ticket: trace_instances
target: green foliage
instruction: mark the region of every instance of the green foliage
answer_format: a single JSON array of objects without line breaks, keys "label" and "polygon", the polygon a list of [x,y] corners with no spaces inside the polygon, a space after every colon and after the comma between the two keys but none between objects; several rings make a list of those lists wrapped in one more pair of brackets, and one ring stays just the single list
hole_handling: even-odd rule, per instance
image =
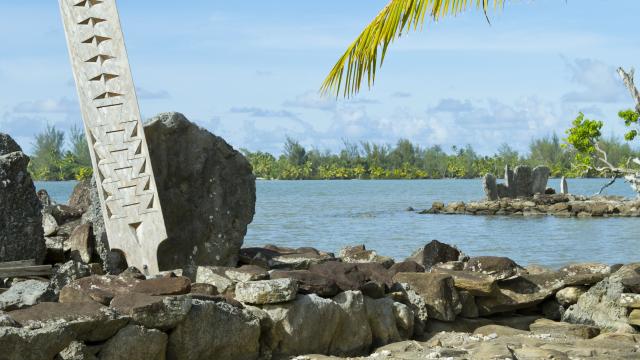
[{"label": "green foliage", "polygon": [[[343,141],[343,148],[336,154],[315,149],[307,150],[294,139],[287,138],[282,154],[279,158],[264,152],[251,152],[245,149],[241,150],[253,166],[254,173],[258,178],[290,180],[299,179],[429,179],[452,178],[476,178],[490,172],[500,177],[504,176],[505,164],[514,167],[519,164],[528,164],[532,166],[543,165],[550,167],[554,176],[570,175],[572,170],[571,163],[575,151],[562,147],[558,136],[554,135],[550,137],[534,140],[530,145],[530,156],[524,157],[504,143],[494,156],[479,156],[470,145],[462,147],[453,147],[450,153],[445,152],[439,145],[423,148],[405,139],[401,139],[393,146],[363,142],[359,144]],[[616,143],[611,143],[611,148],[622,154],[626,154],[628,149],[620,146]]]},{"label": "green foliage", "polygon": [[75,179],[80,180],[89,178],[92,174],[91,160],[87,143],[83,132],[75,127],[71,129],[70,144],[69,150],[65,150],[65,135],[63,131],[58,130],[53,126],[48,126],[44,131],[36,136],[34,146],[34,151],[29,166],[29,170],[32,176],[36,180],[70,180]]},{"label": "green foliage", "polygon": [[[356,94],[365,80],[370,87],[374,82],[377,68],[382,66],[389,45],[403,34],[421,29],[427,16],[435,21],[447,16],[454,16],[472,7],[481,8],[486,13],[490,6],[489,0],[391,0],[353,42],[340,58],[324,81],[321,90],[326,93],[333,92],[339,97],[342,88],[344,97]],[[501,8],[505,0],[493,0],[492,3],[495,8]]]},{"label": "green foliage", "polygon": [[[623,110],[618,113],[619,117],[624,120],[625,125],[628,127],[638,127],[638,121],[640,117],[639,113],[633,110]],[[632,129],[626,133],[624,137],[626,141],[632,141],[637,137],[638,133],[638,129]]]}]

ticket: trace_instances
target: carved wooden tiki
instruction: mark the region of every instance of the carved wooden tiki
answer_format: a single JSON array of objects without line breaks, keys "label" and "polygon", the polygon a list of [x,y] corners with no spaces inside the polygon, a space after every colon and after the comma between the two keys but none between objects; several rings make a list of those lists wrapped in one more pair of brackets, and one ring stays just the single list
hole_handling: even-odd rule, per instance
[{"label": "carved wooden tiki", "polygon": [[110,248],[124,251],[128,264],[150,274],[158,272],[157,250],[160,243],[166,239],[166,231],[141,120],[115,0],[59,0],[76,85],[103,213]]}]

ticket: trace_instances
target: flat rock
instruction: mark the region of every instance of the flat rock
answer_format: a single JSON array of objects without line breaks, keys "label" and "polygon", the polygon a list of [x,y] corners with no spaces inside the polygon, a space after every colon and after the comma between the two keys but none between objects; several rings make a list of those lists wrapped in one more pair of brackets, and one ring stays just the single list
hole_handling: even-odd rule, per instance
[{"label": "flat rock", "polygon": [[377,251],[371,250],[367,250],[364,244],[353,246],[348,246],[341,249],[338,256],[343,262],[348,263],[379,263],[386,268],[390,267],[394,264],[394,260],[390,257],[378,255]]},{"label": "flat rock", "polygon": [[189,278],[181,276],[170,277],[150,279],[138,282],[134,284],[132,291],[135,292],[151,295],[180,295],[189,293],[191,289],[191,282]]},{"label": "flat rock", "polygon": [[35,280],[26,280],[24,281],[16,282],[6,291],[0,295],[0,310],[4,310],[8,311],[30,306],[34,305],[41,301],[45,298],[49,284],[46,282]]},{"label": "flat rock", "polygon": [[141,325],[147,328],[154,328],[166,331],[174,328],[185,319],[191,308],[192,303],[190,296],[155,296],[139,293],[131,293],[117,296],[111,302],[110,307],[119,313],[131,318],[133,322]]},{"label": "flat rock", "polygon": [[441,269],[437,269],[432,271],[432,272],[450,275],[454,281],[454,285],[457,289],[466,291],[475,296],[489,296],[495,293],[498,289],[495,278],[490,275],[486,275],[482,273],[470,271],[454,271]]},{"label": "flat rock", "polygon": [[254,265],[243,265],[237,268],[229,268],[225,270],[225,275],[233,281],[238,282],[254,281],[259,280],[264,280],[269,279],[269,273],[264,268]]},{"label": "flat rock", "polygon": [[352,290],[360,290],[366,283],[373,282],[379,284],[380,287],[390,288],[393,282],[389,271],[380,264],[374,263],[349,264],[335,261],[330,261],[319,264],[313,265],[309,268],[310,272],[324,276],[333,280],[341,291]]},{"label": "flat rock", "polygon": [[421,265],[415,261],[411,260],[408,260],[400,262],[394,264],[389,268],[389,272],[391,276],[395,275],[396,273],[403,272],[425,272],[425,268]]},{"label": "flat rock", "polygon": [[465,265],[465,270],[481,273],[492,277],[497,280],[503,280],[517,275],[521,267],[512,260],[506,257],[486,256],[480,256],[478,257],[471,257]]},{"label": "flat rock", "polygon": [[289,278],[295,280],[298,285],[298,292],[301,294],[316,294],[322,297],[332,297],[338,294],[339,289],[335,281],[330,278],[317,273],[313,273],[307,270],[293,270],[291,271],[275,270],[270,273],[271,279]]},{"label": "flat rock", "polygon": [[191,293],[193,294],[208,295],[212,296],[219,295],[219,293],[217,289],[214,285],[203,283],[192,283],[191,286]]},{"label": "flat rock", "polygon": [[25,309],[10,312],[10,316],[18,323],[22,326],[28,328],[39,328],[51,324],[63,322],[74,332],[77,339],[85,341],[103,341],[111,337],[121,328],[127,324],[128,318],[118,316],[116,312],[95,302],[87,302],[83,303],[41,303]]},{"label": "flat rock", "polygon": [[568,335],[586,339],[590,339],[596,336],[600,333],[600,330],[596,327],[580,324],[571,324],[563,322],[558,322],[546,319],[539,319],[530,325],[530,329],[532,332],[549,334]]},{"label": "flat rock", "polygon": [[226,275],[226,271],[230,268],[223,267],[213,266],[198,266],[196,272],[196,282],[201,283],[208,284],[216,287],[217,291],[222,294],[233,292],[236,282],[232,280]]},{"label": "flat rock", "polygon": [[236,285],[235,294],[236,300],[246,303],[253,304],[271,304],[291,301],[295,299],[298,290],[296,281],[285,278],[283,279],[265,280],[257,281],[241,282]]},{"label": "flat rock", "polygon": [[611,274],[611,268],[609,265],[597,263],[582,263],[580,264],[575,264],[564,267],[559,270],[563,277],[564,284],[568,286],[591,285],[598,283]]},{"label": "flat rock", "polygon": [[429,317],[444,321],[454,321],[457,315],[461,310],[461,306],[458,294],[455,288],[453,279],[450,275],[429,273],[398,273],[392,278],[396,282],[406,284],[421,297],[427,307]]},{"label": "flat rock", "polygon": [[60,293],[59,300],[62,303],[67,303],[88,302],[95,301],[104,305],[108,305],[115,296],[130,293],[141,280],[129,277],[122,276],[106,275],[101,276],[93,275],[91,276],[74,280],[63,288]]}]

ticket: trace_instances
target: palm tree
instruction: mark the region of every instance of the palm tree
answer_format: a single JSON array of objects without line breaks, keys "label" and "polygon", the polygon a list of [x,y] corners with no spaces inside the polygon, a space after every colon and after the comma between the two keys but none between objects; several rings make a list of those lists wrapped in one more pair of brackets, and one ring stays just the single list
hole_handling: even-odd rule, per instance
[{"label": "palm tree", "polygon": [[400,37],[404,32],[422,29],[427,15],[435,21],[446,16],[454,16],[466,10],[474,7],[483,10],[486,17],[488,8],[502,8],[506,0],[391,0],[348,48],[335,65],[323,83],[321,89],[323,93],[334,92],[338,97],[342,91],[344,98],[354,95],[358,92],[365,77],[369,88],[373,85],[377,68],[382,66],[388,47],[395,39]]}]

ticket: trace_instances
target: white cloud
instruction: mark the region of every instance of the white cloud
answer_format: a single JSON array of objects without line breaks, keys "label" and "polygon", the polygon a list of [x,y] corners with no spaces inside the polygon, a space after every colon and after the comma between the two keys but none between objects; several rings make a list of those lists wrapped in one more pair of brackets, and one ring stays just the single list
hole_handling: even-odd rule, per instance
[{"label": "white cloud", "polygon": [[565,60],[567,69],[570,73],[571,81],[578,86],[579,90],[572,91],[565,94],[562,99],[568,102],[588,102],[611,103],[621,102],[626,100],[626,95],[623,83],[617,74],[615,67],[597,60],[584,58],[571,61]]},{"label": "white cloud", "polygon": [[34,114],[49,113],[79,113],[79,106],[77,101],[63,97],[59,99],[45,99],[22,102],[14,106],[12,111],[15,113],[22,114],[30,113]]},{"label": "white cloud", "polygon": [[168,99],[171,97],[168,91],[164,90],[153,91],[140,87],[136,87],[136,92],[138,99],[143,100],[155,100]]}]

